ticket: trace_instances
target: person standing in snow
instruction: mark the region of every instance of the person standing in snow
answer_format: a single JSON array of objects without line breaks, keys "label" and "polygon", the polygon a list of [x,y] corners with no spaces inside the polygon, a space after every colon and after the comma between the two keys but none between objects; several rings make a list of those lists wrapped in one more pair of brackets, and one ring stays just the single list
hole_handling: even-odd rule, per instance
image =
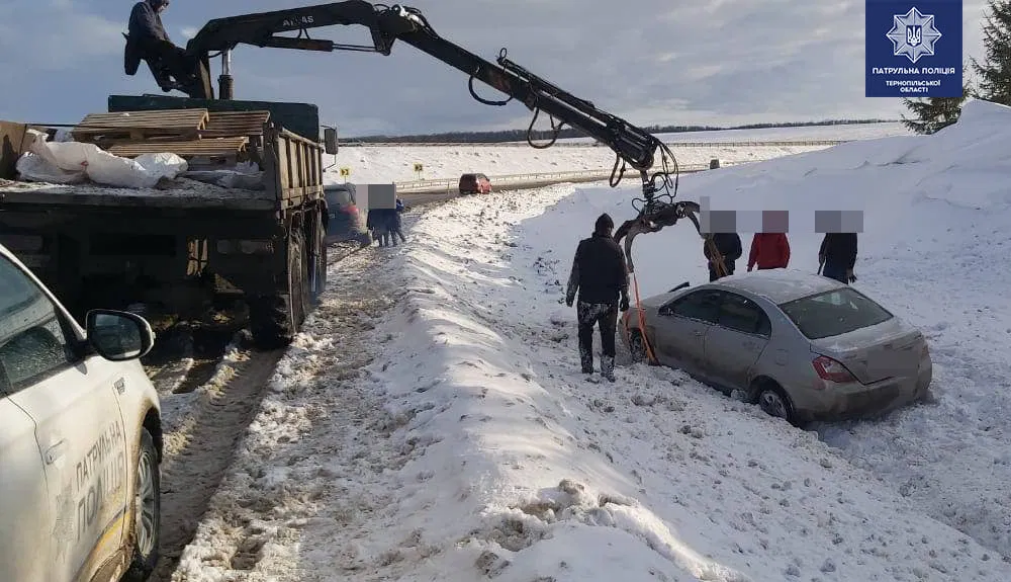
[{"label": "person standing in snow", "polygon": [[787,268],[790,257],[790,245],[785,233],[755,233],[751,246],[747,271],[751,272],[756,265],[761,270],[780,268]]},{"label": "person standing in snow", "polygon": [[725,270],[723,276],[733,275],[735,271],[735,262],[742,256],[742,244],[738,233],[714,233],[712,237],[712,243],[720,257],[712,257],[711,246],[708,241],[704,241],[703,247],[705,256],[708,261],[710,283],[720,278],[717,266],[718,259],[722,259]]},{"label": "person standing in snow", "polygon": [[853,272],[857,255],[857,233],[826,233],[819,251],[819,263],[822,275],[846,284],[856,280]]},{"label": "person standing in snow", "polygon": [[369,209],[367,216],[366,226],[372,233],[373,239],[377,241],[379,247],[386,247],[389,236],[389,227],[385,209]]},{"label": "person standing in snow", "polygon": [[406,209],[401,198],[396,199],[395,213],[392,219],[391,236],[395,246],[396,244],[396,238],[399,237],[402,242],[406,243],[406,238],[402,231],[402,214]]},{"label": "person standing in snow", "polygon": [[605,213],[597,218],[592,236],[580,241],[577,247],[566,291],[566,303],[570,308],[578,297],[577,313],[578,325],[578,342],[582,373],[593,374],[593,335],[595,326],[599,328],[603,353],[600,368],[602,376],[609,381],[614,382],[615,338],[619,311],[627,311],[629,307],[628,285],[629,279],[624,254],[612,235],[614,226],[613,219]]}]

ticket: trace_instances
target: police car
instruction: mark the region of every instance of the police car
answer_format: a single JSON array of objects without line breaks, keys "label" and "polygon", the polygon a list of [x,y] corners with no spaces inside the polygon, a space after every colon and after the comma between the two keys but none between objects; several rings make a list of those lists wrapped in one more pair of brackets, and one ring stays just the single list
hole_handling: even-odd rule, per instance
[{"label": "police car", "polygon": [[160,405],[156,392],[138,360],[152,349],[154,335],[146,320],[133,314],[98,309],[87,314],[85,332],[35,276],[0,244],[0,582],[61,582],[147,579],[157,562],[160,518],[159,467],[161,452]]}]

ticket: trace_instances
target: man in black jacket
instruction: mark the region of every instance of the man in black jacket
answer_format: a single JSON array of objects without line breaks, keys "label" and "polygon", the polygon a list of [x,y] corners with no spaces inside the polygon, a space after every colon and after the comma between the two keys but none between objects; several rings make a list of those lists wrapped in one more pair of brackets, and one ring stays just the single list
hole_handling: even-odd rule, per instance
[{"label": "man in black jacket", "polygon": [[126,74],[131,75],[135,74],[141,60],[147,60],[151,65],[153,70],[163,70],[176,79],[177,84],[183,84],[192,76],[197,62],[182,48],[175,45],[170,39],[162,23],[161,14],[169,5],[169,0],[144,0],[135,4],[130,14],[125,55]]},{"label": "man in black jacket", "polygon": [[578,304],[577,308],[579,349],[582,373],[593,374],[593,328],[599,325],[602,346],[601,375],[609,381],[614,381],[615,339],[618,311],[625,311],[629,308],[628,285],[628,273],[624,254],[612,235],[614,224],[612,218],[606,213],[598,217],[592,236],[579,241],[566,291],[566,304],[571,307],[575,301],[578,290]]},{"label": "man in black jacket", "polygon": [[819,263],[822,267],[822,275],[846,284],[856,280],[853,271],[857,255],[857,233],[826,233],[819,251]]},{"label": "man in black jacket", "polygon": [[[735,261],[741,257],[742,253],[742,246],[740,236],[736,233],[715,233],[712,237],[712,241],[716,248],[716,252],[721,255],[725,269],[724,276],[729,276],[734,274],[735,270]],[[710,282],[715,281],[721,277],[717,271],[717,257],[713,257],[708,241],[704,241],[704,254],[708,261]]]}]

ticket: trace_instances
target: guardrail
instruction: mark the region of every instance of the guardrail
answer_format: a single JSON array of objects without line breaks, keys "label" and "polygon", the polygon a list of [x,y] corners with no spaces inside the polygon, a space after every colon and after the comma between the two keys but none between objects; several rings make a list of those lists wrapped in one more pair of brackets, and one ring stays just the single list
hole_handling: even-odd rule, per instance
[{"label": "guardrail", "polygon": [[[831,146],[847,143],[854,140],[797,140],[795,141],[744,141],[722,142],[693,142],[665,141],[666,145],[671,148],[728,148],[751,147],[806,147]],[[463,147],[470,146],[493,147],[530,147],[526,142],[474,143],[450,143],[426,142],[422,143],[392,142],[359,142],[349,141],[340,143],[341,147]],[[597,142],[558,142],[551,147],[607,147]]]},{"label": "guardrail", "polygon": [[[601,181],[609,179],[613,173],[611,169],[515,174],[489,176],[493,189],[498,191],[531,188],[563,183],[580,183]],[[401,182],[395,182],[397,192],[404,194],[454,194],[458,192],[459,178],[452,179],[421,180]],[[711,168],[708,163],[679,165],[679,172],[684,173],[699,172]],[[627,170],[622,180],[639,179],[639,173]],[[744,162],[721,162],[722,167],[734,166],[764,160],[753,160]]]}]

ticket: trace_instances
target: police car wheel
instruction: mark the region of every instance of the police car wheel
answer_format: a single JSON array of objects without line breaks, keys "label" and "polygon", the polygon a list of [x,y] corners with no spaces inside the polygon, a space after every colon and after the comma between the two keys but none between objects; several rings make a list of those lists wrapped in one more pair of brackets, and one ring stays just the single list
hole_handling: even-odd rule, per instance
[{"label": "police car wheel", "polygon": [[139,455],[136,471],[136,487],[133,503],[133,529],[132,536],[134,543],[132,563],[128,572],[124,579],[130,582],[146,580],[154,570],[159,558],[160,526],[160,470],[157,453],[152,436],[146,429],[142,429]]}]

